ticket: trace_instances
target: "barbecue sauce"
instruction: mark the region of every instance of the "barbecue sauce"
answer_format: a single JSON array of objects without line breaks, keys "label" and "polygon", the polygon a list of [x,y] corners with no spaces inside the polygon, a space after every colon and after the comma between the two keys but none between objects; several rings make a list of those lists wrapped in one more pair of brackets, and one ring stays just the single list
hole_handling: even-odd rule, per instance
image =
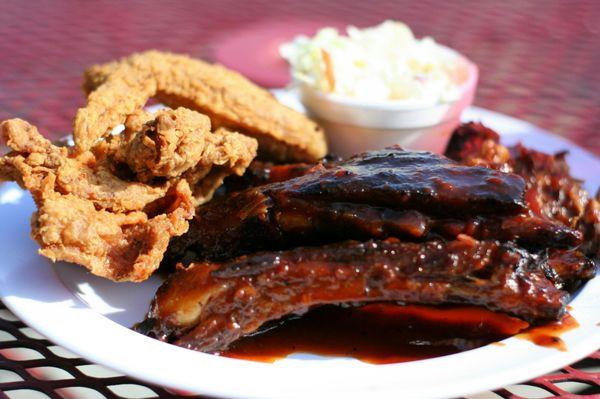
[{"label": "barbecue sauce", "polygon": [[368,363],[381,364],[404,362],[425,359],[452,354],[486,345],[513,335],[526,329],[529,325],[520,319],[499,313],[495,313],[479,307],[457,307],[403,306],[386,303],[379,303],[355,307],[323,306],[312,310],[300,317],[290,318],[259,333],[237,340],[227,351],[219,352],[222,356],[266,362],[273,362],[294,353],[306,353],[328,356],[352,357]]},{"label": "barbecue sauce", "polygon": [[578,327],[579,325],[575,318],[568,314],[566,314],[561,320],[554,322],[548,323],[544,325],[533,327],[521,333],[516,335],[517,338],[529,340],[537,345],[554,348],[565,352],[567,348],[564,342],[560,337],[560,334]]}]

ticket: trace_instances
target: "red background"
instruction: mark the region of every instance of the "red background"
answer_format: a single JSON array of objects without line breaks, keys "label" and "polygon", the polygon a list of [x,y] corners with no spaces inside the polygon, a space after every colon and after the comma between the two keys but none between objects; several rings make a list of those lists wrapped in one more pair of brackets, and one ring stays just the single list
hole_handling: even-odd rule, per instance
[{"label": "red background", "polygon": [[198,1],[148,2],[4,1],[0,3],[0,119],[18,116],[38,125],[45,134],[63,134],[69,131],[75,111],[84,102],[80,87],[82,71],[88,66],[139,50],[154,48],[182,52],[213,60],[217,51],[233,38],[248,39],[248,48],[233,56],[234,65],[262,83],[281,83],[281,64],[275,57],[276,43],[265,37],[265,32],[275,38],[285,38],[309,24],[336,23],[368,26],[389,18],[406,21],[418,35],[432,35],[440,42],[456,48],[474,60],[481,67],[481,80],[476,101],[477,105],[522,118],[567,137],[600,155],[600,1],[584,1],[388,1],[336,2],[308,0],[300,1],[223,1]]}]

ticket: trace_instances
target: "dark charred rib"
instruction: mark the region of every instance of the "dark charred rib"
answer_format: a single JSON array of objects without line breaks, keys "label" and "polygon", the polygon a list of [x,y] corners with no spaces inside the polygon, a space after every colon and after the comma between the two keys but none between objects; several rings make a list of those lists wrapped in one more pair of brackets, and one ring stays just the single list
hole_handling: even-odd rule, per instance
[{"label": "dark charred rib", "polygon": [[571,247],[580,243],[581,235],[577,232],[562,225],[538,217],[512,216],[475,216],[462,219],[437,217],[431,217],[415,210],[400,211],[360,204],[338,203],[324,203],[288,198],[277,198],[274,205],[273,218],[282,237],[297,241],[310,243],[310,237],[318,237],[321,242],[329,236],[334,241],[346,239],[365,240],[371,238],[379,238],[396,237],[417,240],[440,238],[452,239],[461,234],[466,234],[479,239],[497,239],[501,241],[515,240],[532,247],[548,246]]},{"label": "dark charred rib", "polygon": [[444,157],[424,152],[413,152],[405,151],[398,147],[364,153],[353,157],[331,168],[320,168],[311,173],[294,179],[264,187],[263,192],[270,196],[283,195],[287,197],[309,200],[325,200],[329,202],[344,202],[359,203],[399,210],[415,210],[437,215],[448,215],[511,214],[524,209],[524,203],[522,195],[525,184],[521,178],[513,174],[502,173],[483,167],[466,167]]},{"label": "dark charred rib", "polygon": [[577,250],[547,249],[541,257],[543,260],[541,263],[542,269],[546,275],[554,284],[557,288],[572,292],[578,288],[584,283],[594,277],[597,271],[597,265],[593,260],[585,256],[581,251]]},{"label": "dark charred rib", "polygon": [[[280,185],[271,184],[273,192],[288,188],[287,195],[305,199],[325,198],[329,201],[363,203],[375,206],[383,206],[393,209],[403,209],[426,210],[430,213],[441,214],[450,214],[457,211],[469,214],[494,213],[511,213],[523,208],[523,200],[521,196],[525,184],[517,176],[491,171],[487,168],[467,168],[446,158],[429,153],[405,151],[398,147],[360,154],[345,161],[329,161],[313,166],[302,164],[283,165],[277,166],[256,162],[245,177],[246,181],[237,185],[231,184],[234,190],[246,185],[257,186],[280,181]],[[278,187],[290,180],[294,182],[293,193],[290,187]]]},{"label": "dark charred rib", "polygon": [[411,241],[422,241],[438,238],[452,239],[462,233],[481,239],[497,239],[501,241],[517,241],[528,248],[538,249],[550,246],[567,248],[580,244],[581,234],[560,224],[534,216],[504,216],[490,215],[456,218],[430,216],[415,210],[398,210],[382,207],[344,202],[325,202],[326,198],[322,200],[308,200],[288,197],[285,190],[278,192],[256,188],[217,199],[199,208],[187,234],[172,241],[164,264],[185,263],[200,260],[221,260],[260,250],[279,250],[301,245],[317,245],[350,239],[363,240],[378,238],[396,237]]},{"label": "dark charred rib", "polygon": [[[469,233],[459,230],[456,234],[454,219],[472,220],[464,225],[465,229],[485,219],[521,213],[523,181],[520,177],[486,168],[461,166],[446,158],[427,153],[411,153],[397,147],[358,155],[346,161],[331,165],[314,167],[311,172],[299,177],[246,190],[216,199],[199,209],[188,233],[171,243],[166,262],[211,259],[224,259],[257,250],[280,249],[301,245],[311,245],[349,239],[383,238],[393,236],[423,240],[431,238],[430,233],[452,238],[459,233]],[[578,235],[556,230],[549,222],[546,229],[534,229],[521,235],[535,235],[529,241],[539,242],[540,233],[551,238],[551,242],[566,247],[578,241]],[[478,227],[479,238],[494,237],[496,226],[505,224],[498,218],[493,224],[494,230]],[[501,228],[498,234],[514,238],[510,231],[521,226],[516,225],[507,229]]]},{"label": "dark charred rib", "polygon": [[532,215],[520,214],[520,215],[501,217],[475,217],[464,220],[454,220],[448,219],[432,220],[430,231],[432,235],[450,239],[454,238],[459,234],[466,234],[478,239],[492,239],[504,242],[513,241],[530,250],[538,251],[549,247],[560,248],[572,248],[580,244],[582,240],[582,234],[578,231],[567,227],[559,223]]},{"label": "dark charred rib", "polygon": [[454,131],[446,150],[445,155],[452,159],[467,165],[479,165],[509,172],[513,169],[509,164],[510,160],[510,153],[507,148],[499,144],[500,138],[496,132],[480,123],[470,122],[461,125]]},{"label": "dark charred rib", "polygon": [[330,168],[341,162],[343,159],[333,155],[329,155],[316,164],[299,163],[289,164],[273,164],[275,163],[256,160],[251,163],[242,176],[229,176],[225,179],[222,192],[227,193],[241,191],[246,189],[288,180],[310,173],[315,167],[320,168]]},{"label": "dark charred rib", "polygon": [[466,165],[478,165],[518,174],[526,180],[525,200],[527,204],[528,214],[561,223],[567,227],[577,229],[583,237],[582,249],[587,255],[600,258],[600,205],[597,199],[589,198],[588,194],[583,188],[581,182],[570,175],[570,170],[565,158],[566,153],[562,152],[552,155],[530,149],[519,144],[508,148],[501,144],[498,134],[478,123],[468,123],[461,126],[454,132],[446,152],[447,156]]},{"label": "dark charred rib", "polygon": [[315,305],[391,301],[419,304],[471,304],[514,315],[530,322],[558,319],[563,313],[568,294],[560,290],[546,277],[543,270],[548,260],[536,257],[510,243],[502,244],[495,241],[477,241],[462,235],[455,241],[432,241],[424,243],[404,243],[394,239],[361,243],[351,241],[322,247],[298,248],[289,251],[258,253],[222,263],[197,263],[174,274],[159,290],[146,320],[138,325],[138,331],[181,346],[202,351],[222,350],[239,337],[253,332],[266,322],[291,314],[302,314]]},{"label": "dark charred rib", "polygon": [[240,191],[250,188],[284,181],[305,175],[319,164],[312,164],[300,163],[279,165],[268,162],[255,160],[251,163],[242,176],[228,176],[224,181],[221,192],[228,193]]}]

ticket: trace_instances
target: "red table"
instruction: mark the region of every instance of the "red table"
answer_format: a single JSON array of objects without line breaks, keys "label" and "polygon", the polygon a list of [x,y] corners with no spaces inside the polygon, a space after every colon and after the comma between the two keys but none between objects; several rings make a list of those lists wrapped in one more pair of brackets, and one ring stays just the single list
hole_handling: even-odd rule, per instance
[{"label": "red table", "polygon": [[[21,117],[39,126],[43,133],[56,137],[69,132],[74,112],[84,102],[80,87],[82,70],[91,64],[109,60],[139,50],[154,48],[186,53],[208,59],[218,59],[244,72],[262,84],[277,85],[286,80],[281,74],[282,63],[275,58],[277,40],[285,39],[298,31],[325,24],[373,25],[388,18],[401,20],[413,27],[417,35],[432,35],[439,41],[464,53],[481,67],[481,79],[476,101],[477,105],[522,118],[568,138],[600,155],[600,2],[594,0],[573,2],[505,0],[501,2],[485,1],[395,1],[343,2],[310,0],[300,1],[234,1],[120,2],[32,1],[24,2],[4,0],[0,5],[0,118]],[[87,385],[108,397],[118,397],[105,386],[131,383],[126,377],[93,378],[77,370],[84,360],[58,358],[45,348],[51,343],[23,335],[21,322],[0,319],[0,330],[9,331],[17,340],[0,341],[0,369],[12,370],[24,380],[0,384],[0,389],[10,394],[9,389],[34,388],[56,398],[55,388]],[[577,365],[558,374],[537,379],[533,384],[565,397],[574,397],[554,383],[566,380],[580,381],[589,385],[588,394],[600,391],[599,354]],[[25,369],[48,364],[69,370],[76,378],[68,380],[44,381],[33,378]],[[44,355],[42,360],[14,361],[2,357],[2,349],[16,346],[33,347]],[[241,51],[240,38],[246,38],[248,55],[231,57],[232,52]],[[160,397],[173,397],[170,393],[158,388],[151,388]],[[497,393],[503,397],[520,397],[505,390]],[[591,367],[596,371],[583,373]],[[270,68],[278,72],[270,75]]]},{"label": "red table", "polygon": [[137,50],[152,48],[182,52],[209,59],[214,57],[216,46],[237,30],[256,24],[265,25],[289,20],[350,23],[365,27],[389,18],[401,19],[412,26],[418,35],[432,35],[441,42],[459,50],[475,61],[481,67],[481,81],[476,101],[477,105],[522,118],[562,135],[600,155],[600,4],[596,1],[539,1],[506,0],[501,2],[483,1],[370,1],[349,3],[329,1],[242,1],[222,0],[198,2],[106,2],[101,6],[93,2],[59,1],[0,2],[0,119],[18,116],[37,124],[46,133],[61,134],[69,131],[72,117],[84,100],[80,90],[81,72],[90,64],[112,59]]}]

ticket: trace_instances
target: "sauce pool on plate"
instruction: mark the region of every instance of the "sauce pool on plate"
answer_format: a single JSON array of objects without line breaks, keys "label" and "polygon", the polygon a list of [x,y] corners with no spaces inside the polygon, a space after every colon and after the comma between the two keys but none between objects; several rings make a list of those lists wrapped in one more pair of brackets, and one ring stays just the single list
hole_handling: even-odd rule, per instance
[{"label": "sauce pool on plate", "polygon": [[530,328],[516,335],[517,338],[528,340],[540,346],[551,347],[566,352],[567,348],[564,342],[560,337],[564,332],[569,331],[579,326],[579,324],[573,316],[567,313],[561,320],[543,325]]},{"label": "sauce pool on plate", "polygon": [[525,330],[529,325],[520,319],[474,306],[436,307],[377,303],[356,307],[323,306],[312,310],[302,316],[289,318],[258,333],[238,340],[227,351],[219,352],[221,356],[266,362],[273,362],[295,353],[307,353],[326,356],[351,357],[368,363],[381,364],[404,362],[425,359],[452,354],[490,344]]},{"label": "sauce pool on plate", "polygon": [[404,306],[390,303],[376,303],[356,307],[324,306],[313,309],[301,316],[291,317],[275,323],[255,334],[238,340],[226,351],[218,352],[220,356],[264,362],[274,362],[296,353],[305,353],[324,356],[349,357],[373,364],[387,364],[427,359],[457,353],[490,344],[504,345],[499,340],[513,336],[530,341],[535,344],[565,351],[566,347],[559,335],[577,327],[579,323],[568,313],[559,321],[532,327],[526,322],[520,319],[474,306],[446,306],[442,307],[413,305]]}]

